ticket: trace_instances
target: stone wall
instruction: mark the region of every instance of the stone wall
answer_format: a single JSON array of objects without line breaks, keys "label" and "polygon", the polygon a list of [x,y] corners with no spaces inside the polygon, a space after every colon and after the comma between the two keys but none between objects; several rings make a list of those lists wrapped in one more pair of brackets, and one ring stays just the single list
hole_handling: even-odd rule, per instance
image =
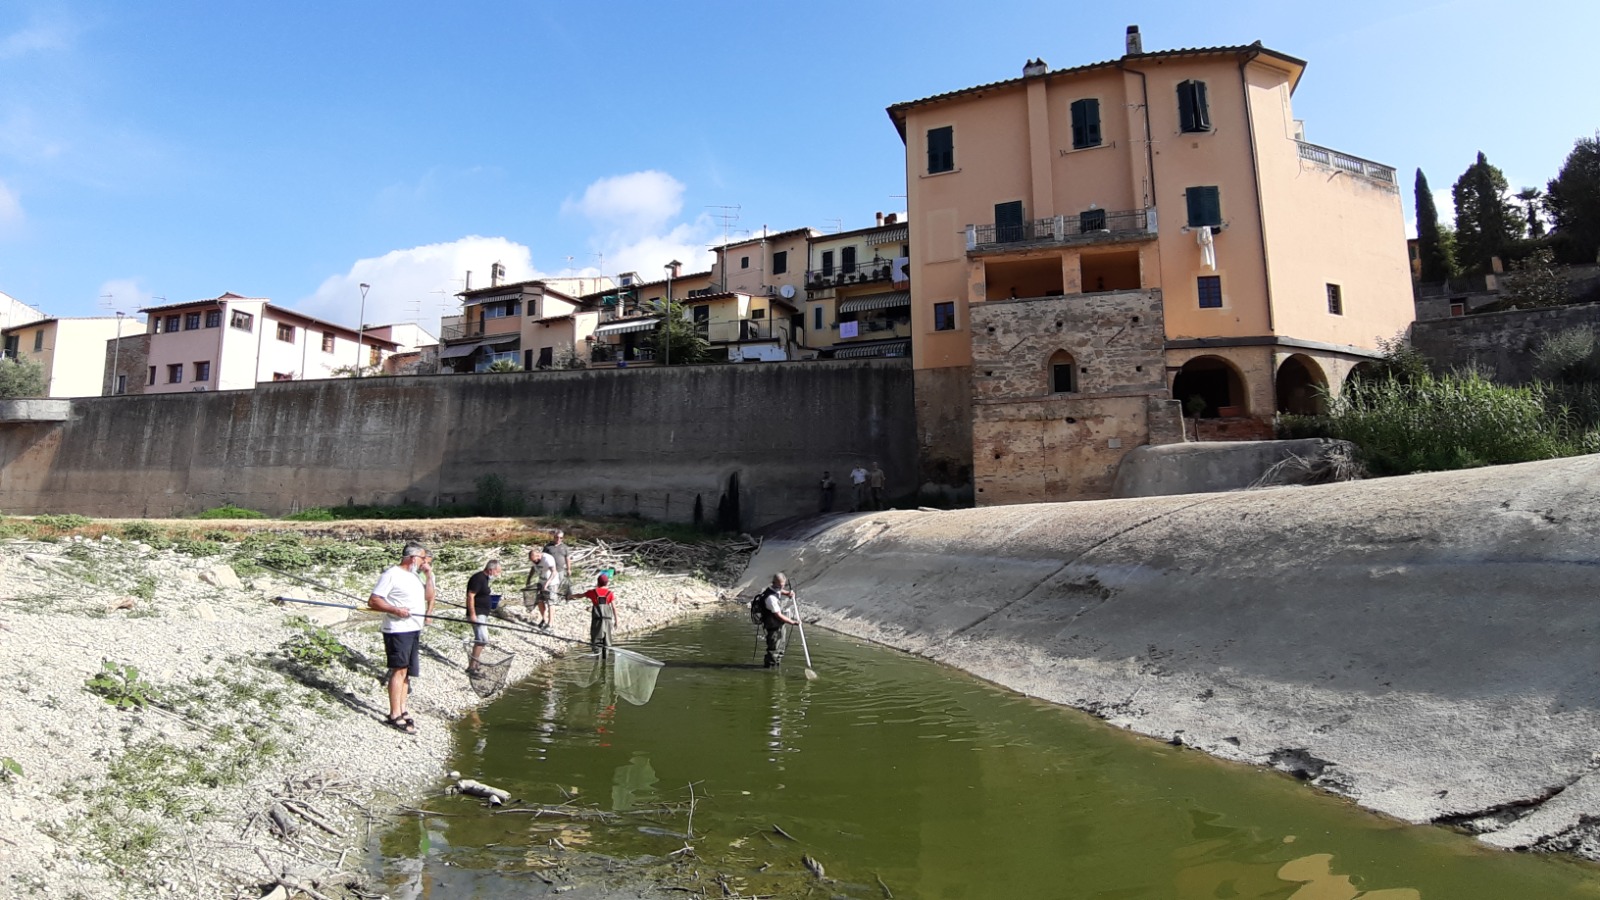
[{"label": "stone wall", "polygon": [[[970,307],[974,362],[972,372],[974,482],[978,505],[1110,497],[1120,458],[1130,449],[1155,441],[1182,441],[1182,427],[1177,404],[1168,398],[1161,291],[1149,290],[985,302]],[[1075,391],[1053,392],[1052,367],[1069,361],[1075,371]]]},{"label": "stone wall", "polygon": [[911,370],[905,359],[587,371],[345,379],[262,384],[253,390],[75,400],[70,421],[0,426],[0,508],[9,513],[73,512],[105,516],[184,516],[227,503],[277,514],[315,506],[472,503],[480,477],[497,474],[531,512],[569,510],[679,522],[703,521],[749,528],[817,510],[820,472],[830,468],[838,481],[855,463],[882,462],[892,499],[910,499],[918,485]]},{"label": "stone wall", "polygon": [[1496,380],[1508,383],[1526,383],[1534,378],[1534,352],[1547,337],[1572,328],[1587,328],[1600,332],[1600,304],[1578,304],[1551,308],[1506,311],[1415,322],[1412,329],[1412,345],[1432,361],[1434,368],[1441,371],[1472,366],[1491,373]]},{"label": "stone wall", "polygon": [[148,359],[151,335],[146,332],[107,341],[102,388],[102,396],[110,396],[114,390],[115,370],[127,376],[125,394],[143,394],[148,383]]},{"label": "stone wall", "polygon": [[946,506],[966,506],[973,502],[972,464],[973,460],[973,441],[971,368],[964,366],[915,370],[914,411],[919,449],[918,492],[920,501],[925,505]]}]

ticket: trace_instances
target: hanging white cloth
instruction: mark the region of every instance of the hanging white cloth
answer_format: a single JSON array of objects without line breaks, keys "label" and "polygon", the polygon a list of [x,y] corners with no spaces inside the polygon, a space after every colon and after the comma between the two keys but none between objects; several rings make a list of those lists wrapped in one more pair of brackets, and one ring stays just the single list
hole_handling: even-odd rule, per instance
[{"label": "hanging white cloth", "polygon": [[1202,264],[1209,270],[1216,271],[1216,257],[1213,230],[1208,226],[1201,226],[1196,231],[1197,244],[1199,245]]}]

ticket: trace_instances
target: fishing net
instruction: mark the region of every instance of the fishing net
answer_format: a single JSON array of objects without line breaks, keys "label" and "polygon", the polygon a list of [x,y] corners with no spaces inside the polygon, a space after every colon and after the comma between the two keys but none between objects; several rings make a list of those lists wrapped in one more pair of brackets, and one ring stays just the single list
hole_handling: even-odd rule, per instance
[{"label": "fishing net", "polygon": [[614,647],[608,649],[613,661],[614,686],[618,696],[635,706],[641,706],[649,702],[655,689],[659,673],[665,664],[659,661],[632,651]]},{"label": "fishing net", "polygon": [[492,645],[485,647],[477,665],[473,666],[469,658],[468,677],[473,690],[482,698],[490,698],[502,691],[507,683],[514,654]]}]

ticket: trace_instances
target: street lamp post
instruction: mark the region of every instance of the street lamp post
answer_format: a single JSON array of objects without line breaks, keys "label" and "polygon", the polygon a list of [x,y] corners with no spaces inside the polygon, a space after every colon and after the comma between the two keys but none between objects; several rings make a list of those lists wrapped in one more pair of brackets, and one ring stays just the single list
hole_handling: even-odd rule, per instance
[{"label": "street lamp post", "polygon": [[361,377],[362,371],[362,361],[364,350],[364,307],[370,285],[362,282],[359,286],[361,294],[361,302],[358,326],[358,338],[357,357],[355,371],[355,377]]},{"label": "street lamp post", "polygon": [[663,333],[664,365],[670,365],[670,343],[671,337],[670,333],[672,310],[672,280],[681,265],[680,261],[674,260],[665,265],[667,275],[666,296],[666,314],[663,324]]},{"label": "street lamp post", "polygon": [[116,341],[114,344],[114,355],[111,390],[112,395],[117,394],[117,378],[119,373],[120,363],[120,341],[122,336],[121,332],[124,315],[123,311],[118,311],[116,315],[118,323]]}]

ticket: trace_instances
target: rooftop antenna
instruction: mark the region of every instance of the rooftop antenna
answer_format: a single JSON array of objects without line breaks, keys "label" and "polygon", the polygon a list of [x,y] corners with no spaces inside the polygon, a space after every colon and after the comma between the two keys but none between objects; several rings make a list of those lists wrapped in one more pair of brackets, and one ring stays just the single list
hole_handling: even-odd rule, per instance
[{"label": "rooftop antenna", "polygon": [[108,293],[100,296],[101,303],[99,304],[101,308],[110,311],[114,311],[114,294]]},{"label": "rooftop antenna", "polygon": [[830,219],[822,219],[825,223],[829,222],[833,223],[832,233],[836,234],[842,232],[842,218],[832,218]]},{"label": "rooftop antenna", "polygon": [[[704,208],[717,211],[712,213],[711,217],[719,221],[722,227],[723,233],[722,246],[726,247],[731,239],[732,226],[740,219],[741,205],[708,205]],[[722,274],[720,289],[726,292],[728,280],[727,265],[721,266]]]}]

